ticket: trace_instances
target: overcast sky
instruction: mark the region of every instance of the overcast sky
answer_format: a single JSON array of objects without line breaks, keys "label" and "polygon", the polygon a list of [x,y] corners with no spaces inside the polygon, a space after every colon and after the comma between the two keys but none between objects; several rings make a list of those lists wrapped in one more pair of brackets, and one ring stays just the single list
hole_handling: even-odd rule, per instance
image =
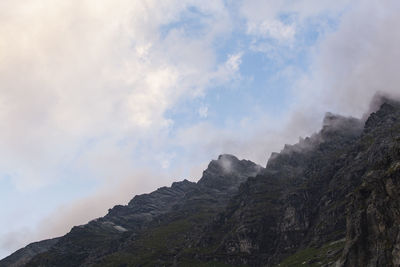
[{"label": "overcast sky", "polygon": [[292,143],[318,130],[326,111],[359,117],[365,113],[374,94],[378,91],[396,96],[400,94],[399,84],[400,40],[400,1],[394,0],[211,0],[0,0],[0,258],[33,241],[65,234],[71,227],[104,215],[114,204],[126,204],[135,194],[144,193],[185,178],[196,182],[210,160],[223,153],[230,153],[265,165],[271,152],[280,150],[285,143]]}]

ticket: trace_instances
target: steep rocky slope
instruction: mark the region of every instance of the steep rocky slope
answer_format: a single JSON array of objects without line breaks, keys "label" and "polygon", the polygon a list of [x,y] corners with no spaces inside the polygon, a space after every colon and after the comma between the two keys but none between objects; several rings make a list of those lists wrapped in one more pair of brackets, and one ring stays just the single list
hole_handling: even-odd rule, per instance
[{"label": "steep rocky slope", "polygon": [[97,219],[84,226],[75,227],[66,235],[43,245],[41,250],[32,250],[32,244],[0,262],[0,266],[20,266],[28,261],[27,266],[284,266],[400,266],[400,103],[381,97],[377,109],[365,120],[344,117],[327,113],[321,131],[292,145],[286,145],[281,152],[272,154],[265,168],[230,155],[223,155],[211,162],[198,183],[183,181],[134,198],[127,206],[115,206],[105,217]]},{"label": "steep rocky slope", "polygon": [[278,264],[285,266],[307,265],[312,266],[328,265],[349,266],[399,266],[400,234],[399,230],[400,210],[399,180],[400,176],[400,103],[382,98],[379,110],[371,114],[365,123],[359,120],[327,114],[322,130],[317,134],[300,142],[294,146],[286,146],[280,154],[274,154],[263,171],[243,184],[226,209],[210,227],[200,243],[202,247],[216,247],[210,254],[199,253],[200,258],[207,260],[213,257],[234,265],[244,264],[252,266],[270,266]]},{"label": "steep rocky slope", "polygon": [[58,242],[58,238],[54,238],[54,239],[45,240],[38,242],[32,243],[27,246],[24,248],[20,249],[8,257],[0,261],[0,266],[6,266],[11,267],[18,266],[22,266],[26,264],[36,255],[47,251],[54,245]]},{"label": "steep rocky slope", "polygon": [[347,266],[400,266],[400,104],[388,101],[381,106],[380,110],[369,117],[365,125],[365,129],[360,139],[363,150],[357,155],[356,159],[363,162],[365,167],[362,177],[361,185],[346,198],[347,208],[347,227],[346,244],[340,264]]},{"label": "steep rocky slope", "polygon": [[280,154],[274,154],[268,163],[266,168],[258,176],[251,178],[240,187],[240,191],[232,200],[226,209],[210,227],[208,232],[202,239],[201,246],[205,247],[216,246],[211,256],[217,256],[233,265],[246,264],[253,266],[278,264],[281,260],[297,251],[311,246],[319,247],[332,242],[340,240],[345,236],[345,205],[344,198],[360,182],[355,179],[350,183],[342,182],[345,176],[350,177],[354,175],[345,169],[349,159],[353,157],[352,148],[362,130],[362,124],[359,120],[326,114],[323,129],[317,134],[300,142],[293,146],[286,146]]},{"label": "steep rocky slope", "polygon": [[[0,266],[17,265],[22,262],[17,255],[25,254],[23,263],[37,255],[27,266],[43,265],[48,266],[69,266],[90,265],[102,260],[104,256],[120,251],[124,251],[132,246],[140,245],[143,240],[148,243],[149,239],[158,237],[148,237],[150,230],[155,231],[164,225],[175,223],[177,231],[181,232],[185,228],[189,230],[196,225],[201,223],[224,207],[232,195],[236,193],[239,185],[249,177],[255,175],[264,168],[246,160],[239,160],[231,155],[221,155],[217,160],[212,160],[197,184],[186,180],[173,183],[171,187],[163,187],[149,194],[135,196],[126,206],[119,205],[109,210],[106,216],[94,220],[85,225],[75,227],[66,235],[55,240],[51,246],[46,246],[47,249],[38,250],[33,253],[27,253],[30,249],[30,245],[0,262]],[[158,256],[163,253],[169,254],[170,244],[164,244],[161,250],[153,251],[149,256],[145,253],[142,254],[144,262],[149,258]],[[154,245],[160,245],[156,239]],[[154,244],[148,244],[149,248]]]}]

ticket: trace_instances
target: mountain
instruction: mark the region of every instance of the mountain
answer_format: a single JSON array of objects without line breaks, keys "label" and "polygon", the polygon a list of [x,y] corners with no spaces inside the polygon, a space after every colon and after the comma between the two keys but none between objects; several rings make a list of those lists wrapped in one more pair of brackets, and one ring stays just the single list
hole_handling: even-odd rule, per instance
[{"label": "mountain", "polygon": [[196,183],[185,180],[143,195],[136,196],[125,206],[115,206],[103,217],[74,228],[63,237],[31,244],[0,261],[0,266],[400,266],[400,102],[379,96],[373,103],[378,103],[376,110],[364,119],[349,118],[327,113],[320,131],[294,145],[285,145],[281,152],[272,154],[265,168],[245,160],[240,160],[231,155],[222,155],[210,162],[201,179]]},{"label": "mountain", "polygon": [[26,264],[36,255],[47,251],[54,245],[58,242],[58,238],[54,238],[54,239],[45,240],[38,242],[32,243],[27,246],[24,248],[20,249],[8,257],[0,261],[0,266],[22,266]]},{"label": "mountain", "polygon": [[[63,237],[55,239],[52,246],[47,246],[46,249],[34,250],[38,253],[30,252],[30,245],[18,251],[0,262],[0,266],[19,266],[34,258],[28,266],[46,265],[51,266],[70,266],[89,265],[102,260],[105,256],[119,251],[123,251],[132,246],[143,242],[147,244],[151,241],[163,251],[150,252],[151,256],[163,253],[169,256],[169,250],[175,250],[170,243],[164,244],[158,240],[168,229],[163,229],[170,227],[179,232],[184,228],[189,232],[191,228],[200,225],[225,207],[231,196],[237,193],[238,187],[250,176],[254,176],[264,168],[250,161],[244,160],[239,160],[233,155],[220,155],[217,160],[211,161],[198,183],[190,182],[186,180],[173,183],[171,187],[163,187],[151,193],[136,196],[125,206],[118,205],[111,209],[106,216],[94,220],[85,225],[75,227]],[[179,238],[183,237],[183,232],[179,234]],[[40,245],[48,240],[36,243]],[[21,261],[20,255],[24,255]]]}]

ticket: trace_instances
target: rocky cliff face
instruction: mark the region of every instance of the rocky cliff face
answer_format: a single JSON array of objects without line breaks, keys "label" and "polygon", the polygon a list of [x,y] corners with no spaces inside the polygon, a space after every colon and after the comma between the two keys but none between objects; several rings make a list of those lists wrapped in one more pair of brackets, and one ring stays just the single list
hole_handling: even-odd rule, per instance
[{"label": "rocky cliff face", "polygon": [[364,131],[360,139],[364,149],[356,158],[365,162],[365,170],[362,175],[361,185],[347,196],[346,200],[347,206],[347,224],[346,245],[341,259],[339,263],[344,266],[400,266],[400,139],[400,104],[392,101],[386,101],[377,112],[373,113],[366,122]]},{"label": "rocky cliff face", "polygon": [[352,118],[347,118],[327,114],[323,129],[317,134],[300,142],[293,146],[287,146],[278,154],[273,155],[266,168],[255,177],[242,184],[238,193],[231,201],[226,209],[210,227],[201,244],[204,247],[216,246],[215,253],[221,256],[221,261],[228,260],[231,265],[247,264],[251,266],[258,266],[278,264],[282,259],[310,246],[318,247],[340,240],[345,237],[346,227],[344,197],[356,187],[360,179],[355,179],[350,183],[341,181],[355,175],[351,170],[346,170],[347,163],[354,155],[352,149],[362,131],[362,122]]},{"label": "rocky cliff face", "polygon": [[39,250],[30,250],[29,246],[0,262],[0,266],[81,266],[338,266],[400,266],[400,103],[381,97],[378,110],[364,120],[349,118],[327,113],[321,131],[292,145],[286,145],[280,153],[274,153],[265,168],[230,155],[223,155],[211,162],[198,183],[183,181],[134,198],[125,206],[116,206],[104,217],[95,220],[86,225],[73,228],[70,233],[45,245]]}]

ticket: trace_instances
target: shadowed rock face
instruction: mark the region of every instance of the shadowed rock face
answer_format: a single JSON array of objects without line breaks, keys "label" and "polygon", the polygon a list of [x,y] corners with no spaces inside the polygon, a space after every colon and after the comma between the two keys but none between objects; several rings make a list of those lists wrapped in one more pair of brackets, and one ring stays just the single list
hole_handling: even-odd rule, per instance
[{"label": "shadowed rock face", "polygon": [[[70,233],[58,239],[32,244],[0,262],[0,266],[20,265],[27,262],[27,266],[211,266],[224,264],[234,266],[335,266],[400,266],[400,103],[386,98],[374,99],[379,104],[377,110],[364,120],[349,118],[327,113],[321,131],[292,145],[286,145],[280,153],[273,153],[265,169],[247,160],[239,160],[231,155],[222,155],[216,160],[211,161],[198,183],[184,181],[175,183],[170,187],[163,187],[151,193],[134,197],[127,206],[116,206],[109,210],[108,214],[85,225],[73,228]],[[31,250],[39,244],[43,244],[39,250]]]},{"label": "shadowed rock face", "polygon": [[227,261],[233,265],[247,264],[252,266],[276,265],[286,257],[310,246],[319,246],[345,238],[346,229],[345,204],[343,200],[348,193],[352,191],[358,182],[349,183],[340,181],[349,173],[344,170],[349,159],[355,155],[350,152],[363,130],[363,125],[360,120],[327,114],[323,128],[320,132],[293,145],[286,145],[282,151],[273,155],[267,164],[266,168],[255,177],[249,179],[241,185],[239,192],[232,200],[226,209],[210,227],[200,243],[202,247],[216,247],[215,254],[221,255],[221,261]]},{"label": "shadowed rock face", "polygon": [[347,226],[346,245],[341,259],[339,263],[343,266],[400,266],[400,140],[400,104],[392,101],[385,101],[379,110],[371,115],[366,122],[365,130],[361,138],[367,148],[357,156],[364,161],[366,170],[363,174],[361,184],[357,189],[347,196]]},{"label": "shadowed rock face", "polygon": [[[377,111],[371,114],[365,123],[359,120],[328,114],[324,121],[324,126],[320,132],[292,146],[286,146],[280,153],[273,156],[260,174],[242,184],[237,195],[204,237],[202,247],[216,246],[216,255],[221,255],[221,261],[227,261],[233,265],[246,264],[253,266],[275,265],[279,263],[283,266],[292,266],[298,264],[313,264],[348,266],[399,266],[400,252],[400,184],[400,103],[386,99]],[[316,254],[306,256],[312,247]],[[321,258],[321,251],[329,247],[328,251]],[[214,233],[220,233],[216,238]],[[298,257],[301,261],[294,261]]]}]

